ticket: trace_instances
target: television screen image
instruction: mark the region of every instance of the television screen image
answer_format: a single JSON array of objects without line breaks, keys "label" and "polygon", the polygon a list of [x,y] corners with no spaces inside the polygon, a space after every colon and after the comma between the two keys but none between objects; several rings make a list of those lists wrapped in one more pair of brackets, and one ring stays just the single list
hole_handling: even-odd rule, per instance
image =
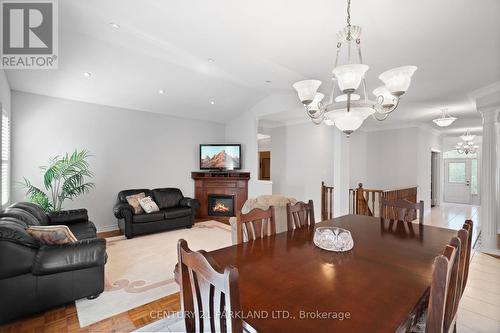
[{"label": "television screen image", "polygon": [[240,169],[241,167],[240,161],[241,147],[239,144],[231,144],[227,145],[200,145],[200,169],[222,169],[227,170]]}]

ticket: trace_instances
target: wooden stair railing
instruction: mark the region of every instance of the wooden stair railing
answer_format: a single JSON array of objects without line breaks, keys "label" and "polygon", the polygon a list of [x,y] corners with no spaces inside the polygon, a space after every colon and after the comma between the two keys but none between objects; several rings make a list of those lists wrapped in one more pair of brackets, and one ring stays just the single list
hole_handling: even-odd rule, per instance
[{"label": "wooden stair railing", "polygon": [[332,186],[326,186],[324,182],[322,180],[321,187],[321,221],[327,220],[333,218],[333,197],[334,187]]},{"label": "wooden stair railing", "polygon": [[349,209],[350,214],[373,216],[378,217],[386,215],[382,214],[380,206],[382,198],[389,200],[405,199],[413,203],[417,203],[417,188],[416,186],[393,189],[388,190],[370,189],[363,188],[363,184],[359,182],[358,188],[349,190]]}]

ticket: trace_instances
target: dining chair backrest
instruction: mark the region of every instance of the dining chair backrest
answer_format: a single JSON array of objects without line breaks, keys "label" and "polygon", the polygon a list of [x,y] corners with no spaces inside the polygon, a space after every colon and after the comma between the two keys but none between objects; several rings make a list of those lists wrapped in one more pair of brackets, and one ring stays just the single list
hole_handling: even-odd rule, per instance
[{"label": "dining chair backrest", "polygon": [[413,203],[405,199],[388,200],[381,197],[380,211],[381,217],[387,219],[407,222],[411,222],[417,218],[417,211],[418,215],[419,223],[423,225],[424,207],[424,200],[417,203]]},{"label": "dining chair backrest", "polygon": [[206,251],[192,252],[184,239],[180,239],[177,246],[178,254],[179,279],[182,309],[185,322],[185,331],[190,332],[243,332],[243,321],[241,316],[231,315],[241,310],[239,295],[238,278],[238,270],[230,266],[222,269]]},{"label": "dining chair backrest", "polygon": [[473,221],[471,220],[466,220],[462,228],[468,232],[467,252],[466,250],[464,273],[464,275],[462,285],[462,294],[464,290],[465,289],[468,277],[470,260],[471,258],[472,243],[473,225]]},{"label": "dining chair backrest", "polygon": [[238,213],[237,220],[237,243],[241,243],[244,241],[250,241],[276,234],[275,211],[274,206],[270,206],[266,211],[258,208],[254,208],[247,214]]},{"label": "dining chair backrest", "polygon": [[434,266],[431,285],[430,292],[425,329],[426,333],[437,333],[448,332],[453,322],[456,315],[456,311],[460,290],[458,285],[460,250],[460,240],[455,236],[446,247],[443,254],[436,257],[434,261]]},{"label": "dining chair backrest", "polygon": [[461,261],[462,245],[461,241],[459,237],[453,237],[448,245],[454,247],[456,251],[455,261],[453,263],[450,279],[447,292],[446,301],[444,328],[446,332],[452,331],[451,327],[454,325],[458,308],[462,293],[462,282],[463,266]]},{"label": "dining chair backrest", "polygon": [[293,230],[293,229],[308,225],[310,226],[315,224],[314,207],[313,201],[309,199],[308,203],[303,203],[305,202],[300,201],[294,204],[287,203],[287,222],[288,230]]},{"label": "dining chair backrest", "polygon": [[321,221],[332,219],[333,219],[333,215],[334,187],[325,185],[324,181],[322,181],[321,184]]}]

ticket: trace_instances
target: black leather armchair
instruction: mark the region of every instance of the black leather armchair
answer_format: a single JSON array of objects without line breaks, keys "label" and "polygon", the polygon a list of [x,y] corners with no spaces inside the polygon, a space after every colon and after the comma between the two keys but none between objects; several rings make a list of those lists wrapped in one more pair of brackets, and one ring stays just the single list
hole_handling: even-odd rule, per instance
[{"label": "black leather armchair", "polygon": [[[131,238],[137,235],[146,234],[161,231],[184,227],[190,228],[193,224],[195,215],[200,206],[198,200],[186,197],[185,198],[179,188],[159,188],[154,190],[144,189],[135,189],[125,190],[118,193],[118,200],[114,207],[113,211],[115,216],[118,220],[118,225],[127,238]],[[126,197],[132,195],[142,193],[154,200],[160,209],[160,212],[138,214],[134,214],[134,210],[127,202]]]},{"label": "black leather armchair", "polygon": [[[5,323],[11,320],[65,304],[84,297],[93,298],[104,291],[104,268],[106,261],[106,241],[101,238],[96,238],[96,229],[93,223],[87,219],[87,210],[79,210],[67,211],[55,214],[45,214],[41,208],[34,204],[21,202],[15,204],[0,213],[0,323]],[[42,245],[24,229],[30,225],[62,225],[67,225],[79,241],[70,244],[51,246]]]}]

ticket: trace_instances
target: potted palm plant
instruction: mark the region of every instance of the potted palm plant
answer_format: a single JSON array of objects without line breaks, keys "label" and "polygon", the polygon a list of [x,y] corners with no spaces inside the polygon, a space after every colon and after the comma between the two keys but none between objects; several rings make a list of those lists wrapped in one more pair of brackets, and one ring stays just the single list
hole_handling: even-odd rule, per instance
[{"label": "potted palm plant", "polygon": [[48,213],[56,213],[62,210],[64,201],[67,199],[71,200],[90,191],[91,189],[95,188],[95,184],[86,180],[94,175],[90,170],[90,166],[87,160],[90,156],[88,150],[75,150],[74,153],[55,156],[49,160],[49,164],[45,166],[41,166],[40,169],[43,173],[43,180],[45,191],[33,185],[31,181],[25,178],[18,184],[26,190],[27,199],[31,202],[39,205],[42,209]]}]

